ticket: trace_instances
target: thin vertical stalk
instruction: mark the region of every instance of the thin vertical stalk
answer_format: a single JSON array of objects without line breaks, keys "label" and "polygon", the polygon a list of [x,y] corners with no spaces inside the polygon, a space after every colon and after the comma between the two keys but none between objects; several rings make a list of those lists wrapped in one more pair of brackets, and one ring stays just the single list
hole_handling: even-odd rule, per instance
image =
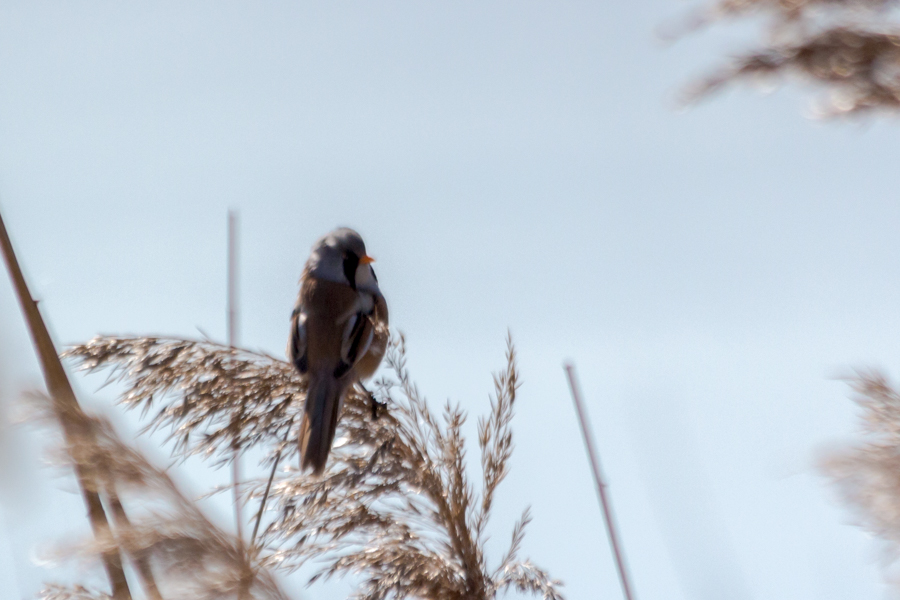
[{"label": "thin vertical stalk", "polygon": [[[0,244],[19,302],[24,314],[41,366],[46,386],[52,399],[55,414],[62,427],[65,443],[72,457],[79,439],[92,435],[89,430],[77,423],[82,419],[71,419],[68,415],[77,415],[82,412],[36,302],[31,295],[16,257],[3,220],[0,214]],[[105,543],[112,538],[112,532],[96,484],[84,466],[75,461],[74,469],[87,510],[93,534],[98,541]],[[130,600],[131,594],[123,568],[121,555],[118,550],[108,550],[100,555],[110,584],[113,598],[117,600]]]},{"label": "thin vertical stalk", "polygon": [[[227,289],[227,334],[229,347],[233,350],[236,346],[237,340],[237,215],[234,210],[229,210],[228,214]],[[233,455],[232,468],[234,507],[236,526],[239,549],[243,550],[243,513],[240,492],[240,462],[239,449],[236,442],[232,446]],[[233,418],[236,422],[240,418],[239,414]],[[235,432],[238,424],[235,422]]]},{"label": "thin vertical stalk", "polygon": [[564,367],[567,374],[571,392],[584,439],[600,501],[610,545],[614,555],[625,600],[633,600],[632,589],[625,564],[624,555],[620,547],[617,531],[612,512],[611,504],[606,493],[606,485],[603,480],[598,456],[593,442],[593,438],[576,380],[573,364],[566,364]]},{"label": "thin vertical stalk", "polygon": [[[240,487],[241,483],[240,450],[237,440],[237,434],[244,409],[243,404],[240,410],[233,415],[234,439],[232,446],[232,471],[234,506],[236,528],[237,548],[241,561],[242,572],[237,596],[239,600],[244,600],[249,596],[249,592],[253,579],[253,573],[249,565],[245,545],[243,529],[244,525],[243,506]],[[237,344],[238,312],[238,219],[236,211],[228,210],[227,289],[227,334],[229,347],[234,350]]]},{"label": "thin vertical stalk", "polygon": [[[280,449],[274,461],[271,471],[269,475],[264,493],[260,501],[259,507],[250,539],[251,552],[254,545],[268,498],[270,493],[276,471],[282,456],[282,452]],[[291,430],[291,425],[286,430],[284,441],[286,442]]]}]

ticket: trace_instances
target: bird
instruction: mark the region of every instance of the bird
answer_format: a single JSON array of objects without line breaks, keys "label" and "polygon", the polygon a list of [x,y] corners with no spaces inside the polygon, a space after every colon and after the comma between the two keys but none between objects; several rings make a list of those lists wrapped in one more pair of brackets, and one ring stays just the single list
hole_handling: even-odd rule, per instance
[{"label": "bird", "polygon": [[[332,445],[344,398],[349,388],[372,376],[382,361],[388,342],[388,310],[372,265],[375,259],[368,255],[362,237],[352,229],[343,226],[325,235],[315,243],[301,276],[298,298],[292,314],[287,355],[294,367],[307,382],[307,394],[298,437],[301,471],[311,470],[315,476],[323,473]],[[379,404],[369,392],[375,419]]]}]

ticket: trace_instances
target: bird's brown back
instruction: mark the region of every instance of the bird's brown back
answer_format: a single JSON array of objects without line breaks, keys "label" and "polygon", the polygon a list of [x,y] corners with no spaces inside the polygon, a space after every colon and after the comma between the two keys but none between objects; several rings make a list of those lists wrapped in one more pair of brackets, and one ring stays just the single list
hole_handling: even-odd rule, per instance
[{"label": "bird's brown back", "polygon": [[355,303],[357,294],[349,285],[322,280],[307,276],[302,283],[300,293],[300,302],[307,314],[306,325],[308,365],[310,372],[333,371],[341,360],[341,341],[346,320],[340,320],[348,315],[342,313]]}]

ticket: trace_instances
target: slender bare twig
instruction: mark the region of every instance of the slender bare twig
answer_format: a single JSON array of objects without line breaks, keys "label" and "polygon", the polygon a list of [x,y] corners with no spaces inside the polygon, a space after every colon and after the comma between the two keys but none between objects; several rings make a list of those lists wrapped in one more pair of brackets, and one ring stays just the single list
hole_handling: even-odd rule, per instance
[{"label": "slender bare twig", "polygon": [[[80,413],[81,409],[36,303],[31,295],[16,257],[3,220],[0,214],[0,245],[33,341],[42,369],[46,385],[53,402],[54,409],[59,417],[67,446],[73,447],[79,438],[91,434],[64,417],[68,413]],[[88,512],[90,522],[94,535],[99,541],[111,538],[112,534],[96,485],[83,467],[76,465],[75,472]],[[122,565],[122,557],[116,549],[102,553],[102,561],[110,584],[113,597],[117,600],[129,600],[131,595]]]},{"label": "slender bare twig", "polygon": [[[267,501],[269,496],[276,471],[282,456],[282,450],[279,450],[273,462],[273,465],[269,475],[265,489],[260,501],[259,508],[255,520],[249,543],[252,551],[266,506]],[[286,442],[291,430],[289,427],[285,433],[284,443]]]},{"label": "slender bare twig", "polygon": [[606,485],[603,481],[599,461],[578,386],[575,375],[573,364],[566,364],[565,367],[572,395],[592,469],[593,475],[597,488],[609,540],[616,562],[620,580],[626,600],[633,600],[632,588],[625,564],[623,551],[621,551],[610,502],[606,494]]}]

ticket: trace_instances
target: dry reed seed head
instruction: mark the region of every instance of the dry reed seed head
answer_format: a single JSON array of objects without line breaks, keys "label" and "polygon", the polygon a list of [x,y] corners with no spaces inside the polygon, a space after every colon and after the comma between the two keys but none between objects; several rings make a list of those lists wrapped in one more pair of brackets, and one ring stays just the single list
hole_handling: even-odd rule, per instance
[{"label": "dry reed seed head", "polygon": [[[440,419],[430,409],[406,370],[405,341],[401,335],[392,339],[384,362],[394,374],[375,383],[376,395],[389,406],[388,412],[373,422],[367,398],[353,390],[345,400],[334,451],[324,474],[313,479],[291,471],[276,478],[271,490],[272,510],[261,537],[260,563],[289,571],[314,558],[324,565],[312,579],[355,573],[364,576],[358,598],[490,598],[509,585],[558,599],[557,583],[528,563],[515,562],[528,514],[514,529],[510,550],[495,570],[489,573],[484,556],[484,531],[495,489],[505,475],[512,446],[510,423],[518,382],[513,344],[508,340],[506,369],[497,375],[489,415],[478,424],[484,479],[480,498],[465,475],[465,443],[461,431],[466,413],[448,402]],[[158,338],[99,338],[66,353],[89,370],[111,368],[111,378],[125,384],[124,402],[127,406],[153,409],[150,426],[170,428],[177,452],[184,456],[199,452],[216,457],[230,452],[234,438],[245,446],[259,445],[273,453],[284,447],[284,439],[302,405],[305,385],[290,365],[271,356],[232,349],[209,342]],[[253,497],[261,496],[262,481],[249,485]]]},{"label": "dry reed seed head", "polygon": [[900,434],[900,395],[881,373],[873,372],[860,372],[849,381],[855,400],[861,409],[863,426],[860,439],[853,445],[832,451],[821,459],[819,465],[821,471],[832,480],[842,500],[855,516],[858,525],[887,544],[888,557],[892,563],[900,556]]},{"label": "dry reed seed head", "polygon": [[888,10],[897,6],[897,0],[722,0],[708,4],[692,14],[690,22],[695,25],[694,29],[705,26],[720,20],[762,15],[783,23],[771,23],[772,27],[788,24],[798,24],[803,21],[823,20],[827,21],[835,18],[878,21],[884,19]]},{"label": "dry reed seed head", "polygon": [[50,584],[45,586],[37,596],[38,600],[113,600],[110,595],[96,590],[92,590],[79,585],[73,586],[69,586],[54,584]]},{"label": "dry reed seed head", "polygon": [[708,95],[734,81],[765,77],[770,78],[794,75],[828,87],[832,91],[829,99],[821,103],[818,112],[822,117],[876,110],[894,110],[900,107],[900,37],[894,33],[885,33],[838,28],[802,39],[795,43],[770,48],[734,59],[729,66],[709,76],[688,89],[686,96],[689,102]]},{"label": "dry reed seed head", "polygon": [[365,405],[351,410],[351,418],[342,417],[339,434],[349,440],[337,450],[321,479],[282,479],[273,493],[279,514],[266,532],[268,544],[280,546],[271,559],[295,567],[315,558],[327,564],[313,576],[313,580],[354,572],[363,574],[365,582],[356,597],[364,598],[490,598],[509,585],[558,599],[557,583],[515,560],[528,516],[514,530],[511,550],[493,573],[485,566],[482,530],[491,503],[482,501],[500,483],[512,445],[509,427],[517,378],[513,351],[508,354],[507,370],[499,375],[490,414],[479,423],[483,465],[490,465],[480,499],[466,477],[464,440],[460,431],[466,415],[456,405],[445,404],[441,419],[436,419],[406,371],[405,346],[401,337],[392,341],[385,362],[394,371],[392,380],[382,379],[376,387],[391,408],[388,419],[374,428],[383,443],[373,443],[370,421],[366,421]]},{"label": "dry reed seed head", "polygon": [[862,409],[862,416],[863,434],[872,437],[870,444],[890,445],[900,445],[900,395],[890,384],[884,375],[876,371],[858,372],[856,376],[847,380],[854,392],[853,399]]},{"label": "dry reed seed head", "polygon": [[[108,379],[127,385],[120,401],[128,408],[140,408],[145,415],[150,414],[148,430],[168,430],[168,439],[175,442],[175,452],[184,458],[196,454],[224,461],[230,460],[232,447],[242,449],[263,444],[270,446],[286,437],[302,408],[305,385],[290,365],[265,354],[233,349],[213,342],[159,338],[96,338],[86,344],[69,349],[63,356],[75,359],[81,367],[91,372],[106,368],[110,370]],[[288,453],[297,452],[288,446]]]},{"label": "dry reed seed head", "polygon": [[895,560],[900,552],[900,478],[898,474],[900,467],[896,449],[881,449],[866,447],[834,454],[820,464],[821,469],[834,483],[841,499],[854,515],[857,525],[878,538],[886,542],[890,560]]},{"label": "dry reed seed head", "polygon": [[896,0],[723,0],[692,16],[673,28],[667,37],[677,37],[721,19],[748,18],[752,15],[760,15],[767,19],[762,26],[762,41],[757,48],[726,61],[725,65],[689,85],[680,97],[685,104],[695,102],[736,81],[760,82],[796,78],[824,89],[827,93],[816,105],[813,115],[825,117],[880,111],[894,112],[900,109],[900,25],[891,11],[897,4]]}]

